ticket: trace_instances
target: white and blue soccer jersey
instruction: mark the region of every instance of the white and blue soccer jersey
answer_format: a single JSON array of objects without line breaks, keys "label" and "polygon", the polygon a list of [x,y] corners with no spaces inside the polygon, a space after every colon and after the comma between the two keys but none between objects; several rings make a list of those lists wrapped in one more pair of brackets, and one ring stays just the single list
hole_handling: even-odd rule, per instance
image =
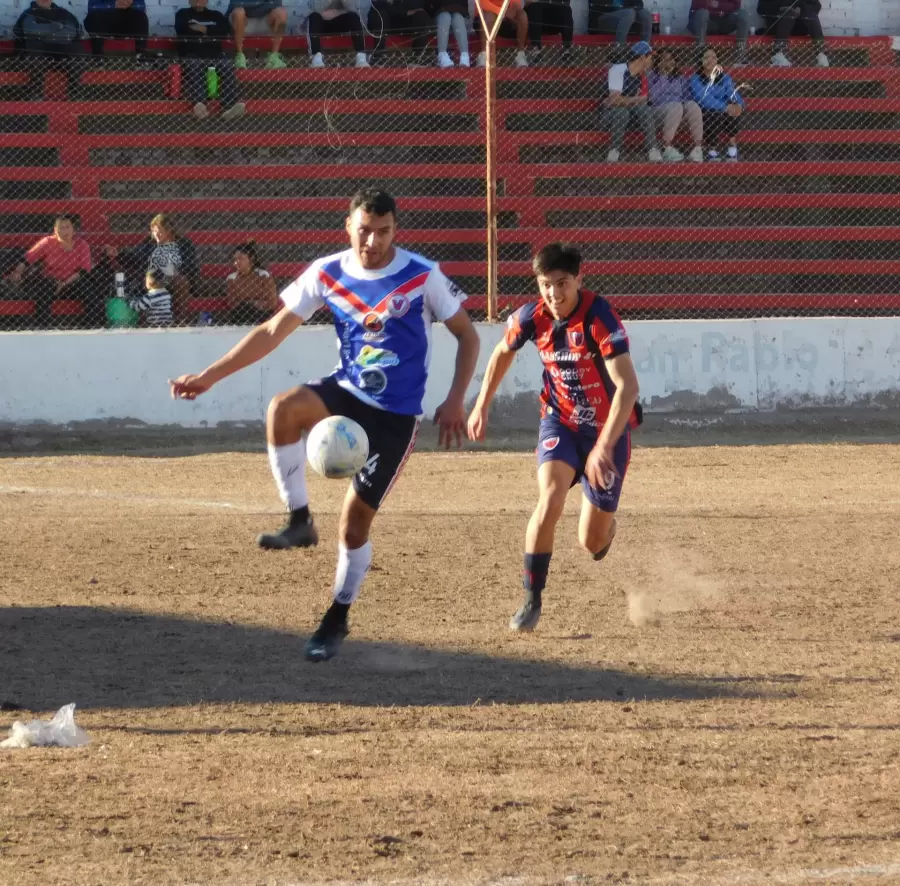
[{"label": "white and blue soccer jersey", "polygon": [[341,360],[333,375],[340,385],[369,405],[400,414],[421,415],[430,358],[431,324],[435,321],[445,321],[456,315],[467,296],[444,275],[436,263],[397,247],[394,259],[384,269],[370,270],[362,269],[352,249],[314,261],[299,278],[281,293],[283,303],[305,321],[326,304],[334,316]]}]

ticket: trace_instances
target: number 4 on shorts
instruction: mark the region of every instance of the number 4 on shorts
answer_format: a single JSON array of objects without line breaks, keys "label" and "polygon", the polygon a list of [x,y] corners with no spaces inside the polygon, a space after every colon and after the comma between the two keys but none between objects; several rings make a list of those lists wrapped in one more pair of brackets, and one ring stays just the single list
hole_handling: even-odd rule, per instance
[{"label": "number 4 on shorts", "polygon": [[375,453],[369,457],[369,458],[361,469],[361,472],[366,474],[371,477],[377,468],[379,457],[379,453]]}]

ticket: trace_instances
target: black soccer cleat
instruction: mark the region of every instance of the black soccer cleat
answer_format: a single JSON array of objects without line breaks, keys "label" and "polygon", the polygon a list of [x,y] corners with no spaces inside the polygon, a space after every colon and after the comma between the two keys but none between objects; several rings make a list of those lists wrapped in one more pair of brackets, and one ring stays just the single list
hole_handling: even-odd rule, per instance
[{"label": "black soccer cleat", "polygon": [[526,593],[525,599],[522,605],[509,622],[509,629],[514,632],[526,633],[531,632],[535,629],[540,619],[542,606],[540,597],[536,598],[530,594]]},{"label": "black soccer cleat", "polygon": [[260,548],[271,550],[278,550],[299,547],[312,547],[318,544],[318,535],[311,516],[292,510],[284,527],[276,533],[270,533],[262,534],[257,537],[257,543]]},{"label": "black soccer cleat", "polygon": [[305,650],[305,657],[307,661],[314,663],[328,661],[337,654],[343,641],[349,632],[349,627],[345,618],[336,618],[330,610],[323,618],[319,626],[306,643]]}]

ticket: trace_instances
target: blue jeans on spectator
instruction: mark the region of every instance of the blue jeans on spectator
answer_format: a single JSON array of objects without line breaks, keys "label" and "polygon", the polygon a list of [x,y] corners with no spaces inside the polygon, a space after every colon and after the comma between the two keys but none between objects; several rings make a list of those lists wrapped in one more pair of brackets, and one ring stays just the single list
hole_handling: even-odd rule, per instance
[{"label": "blue jeans on spectator", "polygon": [[743,59],[746,53],[750,23],[747,11],[742,9],[737,12],[721,16],[711,16],[709,11],[705,9],[690,12],[688,23],[688,30],[696,36],[697,45],[705,45],[707,35],[727,35],[735,32],[739,60]]},{"label": "blue jeans on spectator", "polygon": [[232,60],[226,57],[216,59],[182,58],[181,62],[184,78],[184,90],[189,101],[193,104],[208,102],[206,72],[209,67],[215,67],[218,77],[218,94],[223,110],[227,110],[238,102],[238,84]]},{"label": "blue jeans on spectator", "polygon": [[652,34],[652,17],[651,12],[645,9],[624,8],[603,14],[598,21],[598,26],[603,33],[615,33],[616,44],[625,45],[628,40],[628,34],[635,21],[639,23],[641,31],[640,39],[650,42]]}]

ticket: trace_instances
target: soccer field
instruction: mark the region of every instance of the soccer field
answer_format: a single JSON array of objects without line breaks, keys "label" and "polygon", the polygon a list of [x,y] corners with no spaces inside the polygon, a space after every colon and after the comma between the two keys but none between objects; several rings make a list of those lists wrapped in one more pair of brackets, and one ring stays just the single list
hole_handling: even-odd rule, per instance
[{"label": "soccer field", "polygon": [[338,658],[322,666],[304,663],[301,646],[331,598],[337,514],[346,484],[309,478],[322,542],[312,551],[262,552],[254,536],[281,521],[265,454],[234,453],[173,457],[52,456],[0,458],[0,699],[27,709],[0,713],[0,728],[71,702],[93,742],[85,749],[0,751],[0,882],[20,886],[90,884],[301,884],[330,882],[727,884],[900,881],[898,652],[900,648],[900,447],[838,444],[636,449],[622,500],[618,535],[609,558],[597,565],[576,546],[577,491],[559,528],[541,624],[534,635],[510,636],[505,625],[519,603],[522,537],[536,491],[533,454],[415,454],[374,526],[374,567],[351,617],[351,633]]}]

